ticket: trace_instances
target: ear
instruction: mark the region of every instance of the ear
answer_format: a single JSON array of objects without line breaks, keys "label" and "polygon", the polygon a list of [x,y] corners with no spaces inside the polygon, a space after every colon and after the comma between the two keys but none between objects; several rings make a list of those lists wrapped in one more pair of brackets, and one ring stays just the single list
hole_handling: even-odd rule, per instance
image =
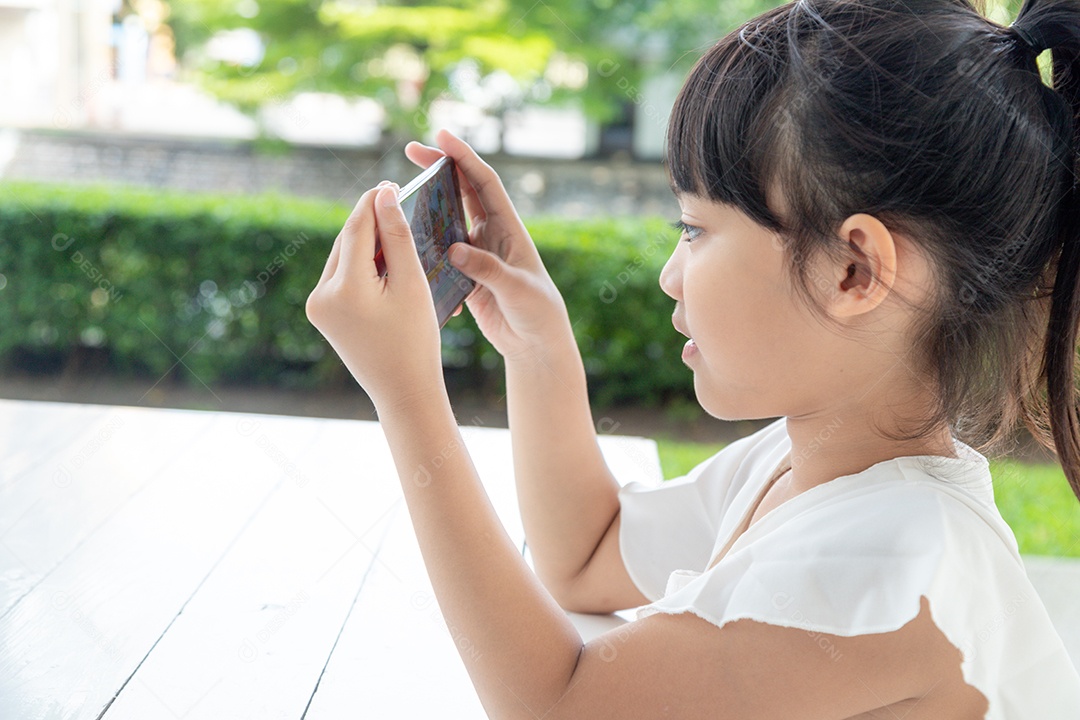
[{"label": "ear", "polygon": [[833,266],[833,287],[832,314],[838,317],[852,317],[866,313],[878,307],[886,298],[893,286],[896,275],[896,246],[892,233],[873,215],[861,213],[849,217],[840,228],[839,235],[842,241],[848,244],[850,252],[842,267]]}]

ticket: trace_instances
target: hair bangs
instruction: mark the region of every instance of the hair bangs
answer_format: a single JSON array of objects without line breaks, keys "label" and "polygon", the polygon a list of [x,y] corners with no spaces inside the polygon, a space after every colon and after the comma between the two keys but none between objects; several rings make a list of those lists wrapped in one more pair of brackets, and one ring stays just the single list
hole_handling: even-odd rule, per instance
[{"label": "hair bangs", "polygon": [[667,169],[673,192],[690,194],[737,208],[763,226],[775,231],[783,229],[783,221],[769,208],[766,191],[775,180],[774,175],[784,159],[778,151],[782,134],[782,119],[777,112],[777,93],[782,84],[783,69],[786,65],[786,34],[778,10],[759,19],[757,23],[722,38],[696,63],[674,102],[667,130]]}]

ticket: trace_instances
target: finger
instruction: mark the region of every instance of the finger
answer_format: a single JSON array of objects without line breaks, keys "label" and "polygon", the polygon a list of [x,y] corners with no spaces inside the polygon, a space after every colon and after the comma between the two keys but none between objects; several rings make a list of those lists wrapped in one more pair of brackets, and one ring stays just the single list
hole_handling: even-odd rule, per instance
[{"label": "finger", "polygon": [[465,243],[457,242],[451,245],[448,251],[450,262],[452,266],[477,283],[477,287],[470,293],[470,297],[478,292],[480,285],[487,286],[496,296],[508,291],[512,285],[519,283],[522,279],[520,270],[508,264],[494,253]]},{"label": "finger", "polygon": [[436,135],[436,139],[443,151],[452,157],[466,180],[462,185],[462,193],[470,219],[477,218],[484,220],[489,214],[508,214],[514,212],[512,204],[498,174],[467,143],[443,127]]},{"label": "finger", "polygon": [[375,253],[375,225],[374,202],[379,186],[365,192],[358,201],[339,234],[340,256],[337,267],[346,278],[358,277],[365,273],[375,276],[375,266],[373,261]]},{"label": "finger", "polygon": [[475,318],[479,315],[483,315],[485,311],[484,308],[488,305],[493,303],[498,304],[498,299],[492,289],[477,283],[475,290],[469,296],[464,303],[470,310],[471,315]]},{"label": "finger", "polygon": [[[484,208],[460,166],[455,161],[455,171],[461,191],[464,209],[468,219],[470,228],[487,218],[487,214]],[[442,151],[412,140],[405,148],[406,156],[418,166],[426,168],[447,154]]]},{"label": "finger", "polygon": [[410,141],[405,147],[405,151],[406,157],[421,168],[426,168],[445,155],[442,151],[420,143],[415,141]]},{"label": "finger", "polygon": [[[380,277],[385,273],[385,259],[383,256],[377,225],[375,231],[375,248],[373,261],[376,269],[376,275]],[[380,188],[393,184],[388,180],[383,180],[375,187]]]},{"label": "finger", "polygon": [[340,231],[333,243],[321,276],[318,282],[319,285],[324,284],[332,278],[339,262],[340,250],[340,239],[341,235]]},{"label": "finger", "polygon": [[452,317],[455,317],[459,315],[462,311],[462,309],[463,305],[459,304],[452,314]]},{"label": "finger", "polygon": [[375,200],[375,215],[388,275],[399,275],[404,278],[406,273],[414,273],[410,266],[415,264],[415,272],[424,275],[409,223],[398,201],[399,188],[394,184],[379,190]]},{"label": "finger", "polygon": [[[333,244],[323,271],[318,284],[323,284],[333,277],[335,273],[340,260],[341,236],[342,234],[340,230]],[[380,187],[391,182],[383,179],[377,187]]]}]

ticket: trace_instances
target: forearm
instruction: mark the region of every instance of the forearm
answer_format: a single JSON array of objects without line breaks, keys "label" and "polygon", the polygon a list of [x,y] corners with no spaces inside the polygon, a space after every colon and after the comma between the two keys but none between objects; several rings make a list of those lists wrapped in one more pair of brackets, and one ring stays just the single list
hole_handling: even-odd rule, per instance
[{"label": "forearm", "polygon": [[471,649],[460,653],[489,718],[541,718],[559,700],[572,674],[583,642],[573,625],[538,581],[507,534],[485,492],[463,442],[448,400],[444,393],[427,402],[415,402],[406,407],[379,409],[379,418],[393,456],[416,535],[441,612],[462,647]]},{"label": "forearm", "polygon": [[586,563],[618,511],[618,485],[600,451],[588,399],[584,366],[570,328],[561,341],[548,346],[542,355],[529,354],[506,362],[508,420],[511,433],[516,484],[523,525],[537,574],[557,596]]}]

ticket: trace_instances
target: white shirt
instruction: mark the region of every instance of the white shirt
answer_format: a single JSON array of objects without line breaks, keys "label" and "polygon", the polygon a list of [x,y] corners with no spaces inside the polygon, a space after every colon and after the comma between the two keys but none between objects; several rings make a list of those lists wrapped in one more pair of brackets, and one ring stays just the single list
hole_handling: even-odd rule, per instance
[{"label": "white shirt", "polygon": [[954,437],[957,458],[924,455],[893,458],[814,487],[781,503],[750,525],[715,566],[705,570],[745,520],[768,481],[792,449],[784,417],[731,444],[683,476],[652,487],[633,480],[621,488],[620,549],[630,577],[651,603],[637,610],[638,619],[657,613],[692,613],[718,626],[739,618],[845,636],[893,631],[913,620],[920,610],[920,596],[927,596],[935,624],[963,654],[962,677],[988,699],[987,720],[1077,720],[1080,716],[1080,678],[1034,587],[1028,580],[1014,535],[996,508],[987,458]]}]

